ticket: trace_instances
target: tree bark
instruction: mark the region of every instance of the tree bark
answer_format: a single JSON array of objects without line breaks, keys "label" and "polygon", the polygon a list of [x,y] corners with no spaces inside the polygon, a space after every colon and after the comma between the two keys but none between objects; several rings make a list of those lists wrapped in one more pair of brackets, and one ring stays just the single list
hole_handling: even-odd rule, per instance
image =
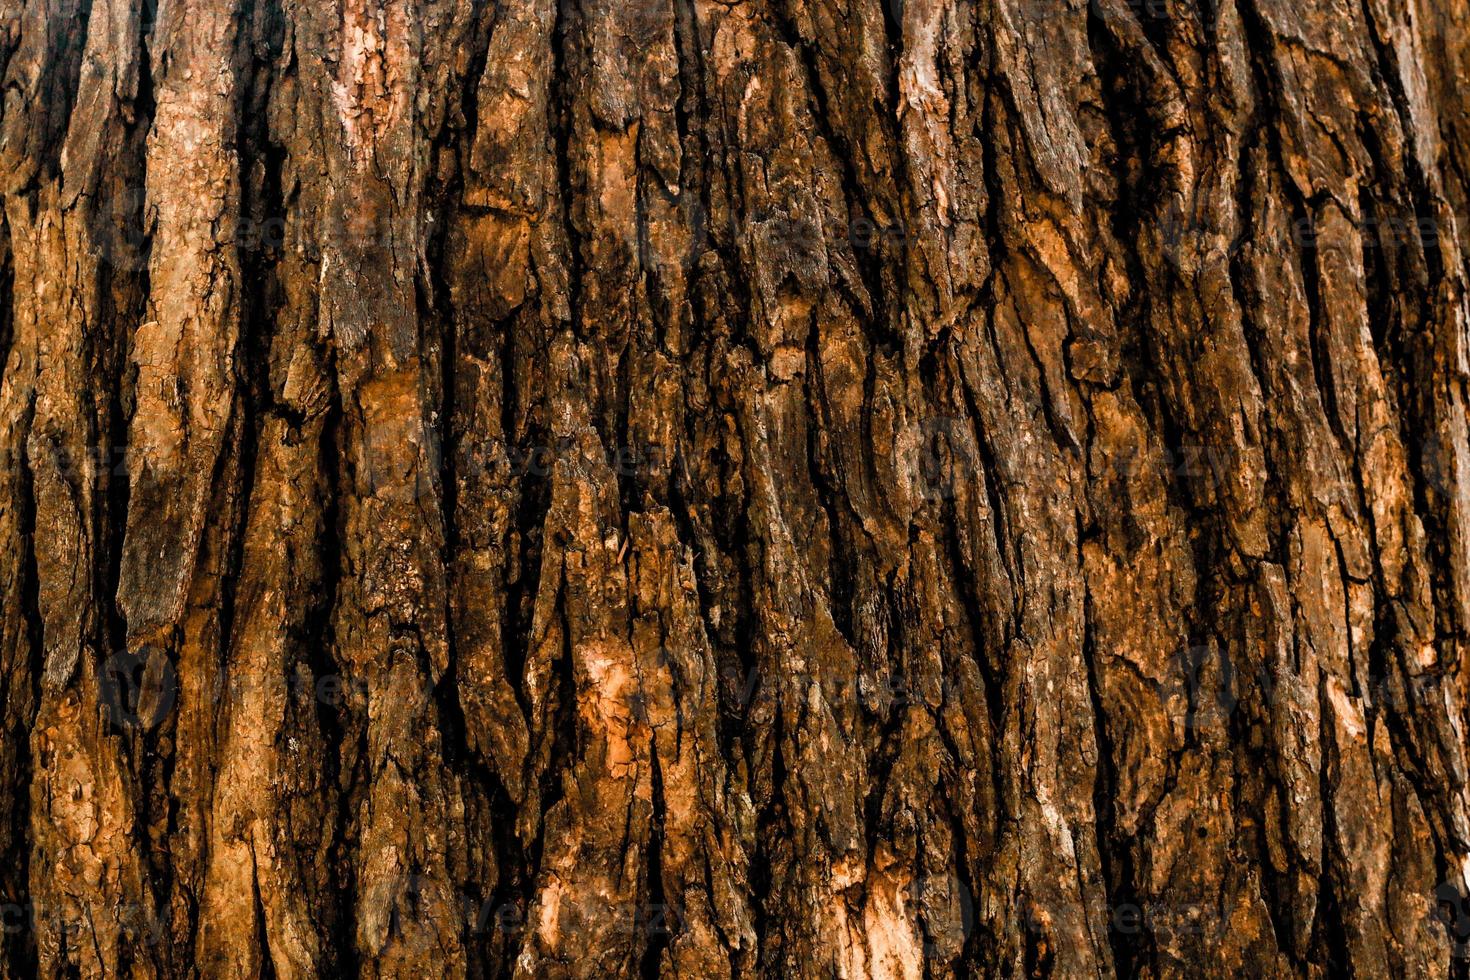
[{"label": "tree bark", "polygon": [[74,0],[0,0],[0,919],[0,977],[437,977],[1464,976],[1470,966],[1470,302],[1470,10],[1456,0]]}]

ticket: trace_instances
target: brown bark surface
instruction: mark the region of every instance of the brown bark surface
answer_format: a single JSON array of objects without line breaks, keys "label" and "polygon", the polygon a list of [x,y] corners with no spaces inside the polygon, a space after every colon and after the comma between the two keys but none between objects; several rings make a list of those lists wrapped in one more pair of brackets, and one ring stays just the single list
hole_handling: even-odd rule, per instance
[{"label": "brown bark surface", "polygon": [[1470,966],[1470,262],[1470,7],[1448,0],[0,0],[0,977],[769,977],[1454,976]]}]

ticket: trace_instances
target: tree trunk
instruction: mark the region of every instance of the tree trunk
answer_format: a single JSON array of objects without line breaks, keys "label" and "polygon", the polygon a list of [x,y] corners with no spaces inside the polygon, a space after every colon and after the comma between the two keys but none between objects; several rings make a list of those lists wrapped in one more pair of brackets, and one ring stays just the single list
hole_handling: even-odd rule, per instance
[{"label": "tree trunk", "polygon": [[1470,965],[1470,437],[1470,89],[1470,10],[1446,0],[160,0],[0,0],[0,719],[0,977],[455,977],[1448,976]]}]

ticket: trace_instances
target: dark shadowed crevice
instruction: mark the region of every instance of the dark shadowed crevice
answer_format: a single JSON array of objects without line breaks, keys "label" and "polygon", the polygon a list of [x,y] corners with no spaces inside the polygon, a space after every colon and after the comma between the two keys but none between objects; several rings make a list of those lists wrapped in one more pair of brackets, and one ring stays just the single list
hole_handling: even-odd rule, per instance
[{"label": "dark shadowed crevice", "polygon": [[[320,927],[329,957],[336,957],[323,968],[335,968],[343,976],[358,975],[358,963],[355,866],[352,857],[356,847],[354,825],[360,799],[363,761],[366,754],[365,723],[354,716],[357,709],[353,696],[334,706],[322,698],[316,699],[316,717],[323,739],[323,785],[331,787],[335,808],[324,816],[331,826],[329,892],[322,897],[332,905]],[[341,449],[346,421],[335,382],[330,405],[321,427],[320,458],[323,462],[322,538],[317,549],[322,558],[319,594],[304,618],[304,636],[302,646],[313,678],[340,677],[346,687],[353,687],[362,680],[352,675],[338,656],[336,621],[343,578],[343,488],[351,485],[350,471],[346,467]]]},{"label": "dark shadowed crevice", "polygon": [[[1319,879],[1318,906],[1310,948],[1328,977],[1356,977],[1351,957],[1348,930],[1343,913],[1343,901],[1352,883],[1342,880],[1342,870],[1347,864],[1336,843],[1340,833],[1333,808],[1329,803],[1323,807],[1323,866]],[[1320,738],[1325,754],[1331,751],[1333,736],[1327,725],[1328,712],[1323,711]],[[1320,774],[1320,792],[1324,802],[1331,800],[1333,790],[1325,763]],[[1324,704],[1327,699],[1325,691],[1319,696]]]},{"label": "dark shadowed crevice", "polygon": [[[1089,691],[1092,705],[1093,729],[1098,751],[1093,805],[1095,813],[1098,849],[1109,911],[1143,906],[1136,888],[1135,847],[1118,829],[1114,802],[1118,785],[1117,765],[1118,749],[1114,744],[1102,698],[1099,664],[1093,625],[1092,599],[1090,593],[1085,597],[1084,618],[1083,660],[1089,672]],[[1114,968],[1119,976],[1138,976],[1149,961],[1147,945],[1142,934],[1131,936],[1115,926],[1114,915],[1109,914],[1108,939]]]},{"label": "dark shadowed crevice", "polygon": [[639,975],[645,980],[660,980],[663,955],[683,922],[681,912],[670,904],[664,888],[662,851],[665,845],[664,823],[667,806],[664,796],[664,781],[656,741],[650,739],[649,756],[651,768],[651,816],[649,837],[646,845],[648,857],[645,867],[647,900],[633,917],[634,926],[643,934],[637,937],[642,946],[639,962]]},{"label": "dark shadowed crevice", "polygon": [[[873,189],[862,183],[855,160],[854,140],[840,127],[846,115],[838,111],[827,89],[819,60],[821,44],[804,40],[793,23],[778,14],[772,18],[772,24],[802,70],[805,87],[811,98],[809,116],[818,136],[837,165],[848,216],[847,239],[841,243],[828,243],[848,250],[857,265],[868,295],[860,299],[854,312],[865,327],[876,350],[889,356],[903,347],[897,321],[902,307],[890,253],[888,229],[875,219]],[[875,229],[883,249],[865,247],[856,242],[854,230],[865,226]],[[891,119],[885,115],[882,119],[886,145],[892,146]]]},{"label": "dark shadowed crevice", "polygon": [[588,329],[583,322],[584,307],[581,284],[587,277],[586,258],[579,226],[576,198],[586,189],[574,176],[580,176],[580,168],[573,168],[571,157],[572,140],[576,137],[575,98],[573,67],[584,67],[586,55],[578,51],[573,62],[570,47],[582,38],[584,26],[577,0],[553,0],[557,7],[556,19],[551,32],[554,68],[548,110],[550,114],[548,125],[554,145],[559,192],[555,195],[561,207],[561,223],[566,237],[569,268],[567,297],[571,329],[580,339]]},{"label": "dark shadowed crevice", "polygon": [[821,365],[821,357],[816,324],[814,319],[807,335],[807,364],[804,378],[809,418],[806,434],[805,459],[807,472],[825,527],[830,559],[825,591],[834,624],[848,645],[855,651],[860,650],[859,638],[854,635],[853,604],[855,589],[853,574],[858,565],[844,530],[854,525],[847,513],[838,514],[838,506],[847,498],[833,483],[824,464],[832,461],[823,458],[818,439],[820,430],[830,428],[831,422]]},{"label": "dark shadowed crevice", "polygon": [[24,50],[26,26],[36,26],[30,14],[38,9],[51,15],[42,28],[46,33],[46,46],[39,50],[38,91],[28,90],[24,73],[29,66],[6,64],[4,110],[0,110],[0,160],[21,164],[21,172],[31,179],[21,182],[12,175],[0,175],[0,189],[11,194],[27,193],[59,177],[61,157],[78,92],[78,84],[95,0],[79,0],[71,10],[49,10],[49,3],[31,0],[19,17]]},{"label": "dark shadowed crevice", "polygon": [[[24,830],[30,822],[31,781],[35,763],[31,750],[31,734],[34,729],[34,713],[40,702],[44,647],[35,536],[36,510],[33,478],[28,464],[18,457],[12,483],[17,495],[20,513],[17,530],[24,549],[20,559],[20,609],[24,622],[17,634],[24,636],[24,661],[0,665],[8,670],[5,711],[0,716],[5,724],[0,738],[15,749],[13,770],[7,783],[9,802],[0,808],[7,825],[5,853],[0,853],[0,905],[6,906],[6,929],[0,933],[0,957],[14,965],[19,975],[36,975],[37,965],[34,930],[29,926],[36,921],[30,886],[31,849],[26,843]],[[19,906],[26,926],[17,933],[10,928],[14,923],[12,906]],[[31,415],[28,411],[21,431],[29,430]],[[17,699],[15,690],[24,684],[25,695]]]},{"label": "dark shadowed crevice", "polygon": [[10,246],[10,230],[4,210],[0,207],[0,372],[8,364],[14,328],[13,315],[14,269]]}]

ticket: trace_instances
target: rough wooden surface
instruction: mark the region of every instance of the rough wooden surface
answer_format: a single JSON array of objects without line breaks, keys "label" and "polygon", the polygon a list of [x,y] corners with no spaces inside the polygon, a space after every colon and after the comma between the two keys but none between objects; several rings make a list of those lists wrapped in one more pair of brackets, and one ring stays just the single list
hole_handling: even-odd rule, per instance
[{"label": "rough wooden surface", "polygon": [[1450,976],[1470,965],[1470,457],[1466,403],[1470,366],[1470,8],[1451,0],[159,0],[0,0],[0,977],[447,977]]}]

